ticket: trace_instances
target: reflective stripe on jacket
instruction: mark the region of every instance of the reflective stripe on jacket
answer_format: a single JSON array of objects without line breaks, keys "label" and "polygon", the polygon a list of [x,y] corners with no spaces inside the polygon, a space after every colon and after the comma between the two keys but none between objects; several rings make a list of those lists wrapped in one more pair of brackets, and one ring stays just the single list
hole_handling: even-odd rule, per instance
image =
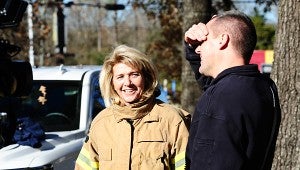
[{"label": "reflective stripe on jacket", "polygon": [[109,107],[100,112],[93,121],[91,126],[89,135],[87,138],[77,159],[75,169],[91,169],[118,170],[122,169],[141,170],[157,170],[176,169],[180,170],[185,168],[185,153],[188,137],[188,129],[189,119],[186,123],[183,117],[189,117],[190,114],[182,110],[168,104],[155,104],[155,105],[150,113],[140,119],[130,121],[126,120],[118,115]]}]

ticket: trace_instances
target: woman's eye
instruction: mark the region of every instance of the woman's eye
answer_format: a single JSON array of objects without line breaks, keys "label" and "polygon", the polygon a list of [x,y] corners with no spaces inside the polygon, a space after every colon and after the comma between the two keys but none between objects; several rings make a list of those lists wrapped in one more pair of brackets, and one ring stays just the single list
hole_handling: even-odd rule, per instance
[{"label": "woman's eye", "polygon": [[132,76],[137,77],[141,75],[138,73],[133,73]]},{"label": "woman's eye", "polygon": [[116,76],[116,79],[122,79],[124,77],[120,75],[121,76]]}]

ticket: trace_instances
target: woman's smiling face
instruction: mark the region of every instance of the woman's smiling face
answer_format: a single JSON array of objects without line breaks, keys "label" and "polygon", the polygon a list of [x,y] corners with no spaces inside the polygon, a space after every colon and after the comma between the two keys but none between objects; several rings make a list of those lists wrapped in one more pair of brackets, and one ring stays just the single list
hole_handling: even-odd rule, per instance
[{"label": "woman's smiling face", "polygon": [[124,100],[126,105],[133,103],[137,101],[141,98],[142,93],[144,89],[144,79],[141,73],[141,72],[134,68],[123,63],[119,63],[113,66],[113,85],[114,89],[120,97]]}]

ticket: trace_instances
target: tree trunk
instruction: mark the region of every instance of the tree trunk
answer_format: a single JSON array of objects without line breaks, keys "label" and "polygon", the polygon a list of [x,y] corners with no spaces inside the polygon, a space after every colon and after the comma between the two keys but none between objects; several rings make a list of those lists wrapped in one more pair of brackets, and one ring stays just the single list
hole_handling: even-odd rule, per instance
[{"label": "tree trunk", "polygon": [[274,49],[275,55],[275,59],[273,64],[273,68],[271,76],[277,84],[278,88],[282,112],[282,120],[277,141],[276,150],[272,168],[278,170],[300,170],[300,105],[300,100],[300,60],[299,56],[300,52],[300,12],[300,4],[299,0],[279,0],[278,17],[278,24]]},{"label": "tree trunk", "polygon": [[[202,93],[199,86],[196,82],[195,77],[188,62],[185,59],[185,53],[183,53],[182,68],[182,83],[181,104],[182,108],[186,110],[191,113],[193,113],[195,108],[196,103],[198,99]],[[207,22],[211,17],[212,5],[211,0],[185,0],[183,8],[184,8],[183,27],[183,36],[185,32],[189,28],[194,24],[201,22]]]}]

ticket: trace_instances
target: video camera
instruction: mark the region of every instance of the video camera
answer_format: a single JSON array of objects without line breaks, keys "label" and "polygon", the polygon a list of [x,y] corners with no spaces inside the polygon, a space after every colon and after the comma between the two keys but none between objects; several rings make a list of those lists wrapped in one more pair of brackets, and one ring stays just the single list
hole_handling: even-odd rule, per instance
[{"label": "video camera", "polygon": [[[10,44],[8,40],[0,38],[0,121],[1,125],[0,130],[0,149],[5,146],[11,144],[11,140],[14,133],[16,126],[16,117],[18,113],[17,109],[18,109],[19,98],[29,95],[32,87],[32,67],[30,63],[26,61],[12,60],[12,57],[19,53],[22,49],[18,46]],[[0,29],[9,28],[19,26],[20,23],[28,5],[28,2],[21,0],[0,0]]]}]

